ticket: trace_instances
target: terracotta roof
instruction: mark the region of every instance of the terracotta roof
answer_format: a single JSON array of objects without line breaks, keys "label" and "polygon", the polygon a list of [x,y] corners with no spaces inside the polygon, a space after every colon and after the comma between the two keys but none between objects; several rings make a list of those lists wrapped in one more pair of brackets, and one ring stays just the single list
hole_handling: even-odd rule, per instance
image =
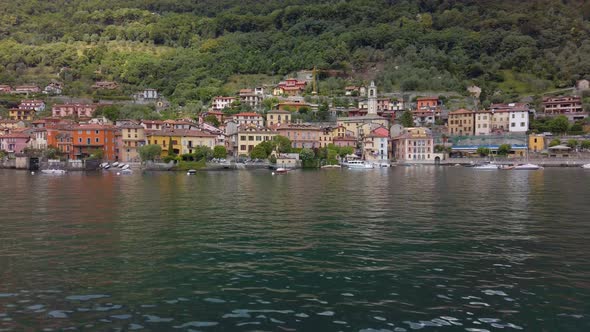
[{"label": "terracotta roof", "polygon": [[257,113],[251,112],[242,112],[244,113],[239,113],[234,115],[234,117],[262,117],[262,115]]},{"label": "terracotta roof", "polygon": [[217,136],[198,130],[173,129],[165,129],[167,130],[157,131],[149,131],[147,135],[148,136],[154,136],[152,135],[161,136],[169,136],[190,137],[209,137],[213,138]]},{"label": "terracotta roof", "polygon": [[459,109],[454,111],[453,111],[448,114],[471,114],[474,112],[464,109]]},{"label": "terracotta roof", "polygon": [[1,136],[0,137],[1,138],[31,138],[30,135],[21,133],[11,133]]}]

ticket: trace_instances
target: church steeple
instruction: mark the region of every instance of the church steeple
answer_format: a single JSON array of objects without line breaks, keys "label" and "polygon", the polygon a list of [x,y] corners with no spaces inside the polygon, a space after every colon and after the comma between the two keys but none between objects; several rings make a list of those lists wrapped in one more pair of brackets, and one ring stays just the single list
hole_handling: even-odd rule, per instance
[{"label": "church steeple", "polygon": [[377,115],[377,89],[374,82],[372,80],[368,89],[368,104],[367,102],[368,108],[368,115]]}]

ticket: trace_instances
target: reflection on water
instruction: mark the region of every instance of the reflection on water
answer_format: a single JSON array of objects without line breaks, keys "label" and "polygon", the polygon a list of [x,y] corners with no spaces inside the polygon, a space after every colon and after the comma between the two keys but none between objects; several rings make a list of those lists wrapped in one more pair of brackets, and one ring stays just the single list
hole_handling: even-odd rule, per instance
[{"label": "reflection on water", "polygon": [[330,170],[292,172],[283,176],[272,176],[266,171],[213,172],[187,176],[183,174],[153,173],[118,176],[111,174],[69,174],[65,176],[43,176],[0,169],[0,185],[3,191],[0,207],[0,331],[47,330],[162,330],[407,331],[416,329],[454,331],[528,330],[533,331],[580,331],[589,330],[590,274],[590,208],[587,203],[590,172],[570,169],[550,169],[534,172],[498,171],[485,172],[459,167],[401,167],[364,171]]}]

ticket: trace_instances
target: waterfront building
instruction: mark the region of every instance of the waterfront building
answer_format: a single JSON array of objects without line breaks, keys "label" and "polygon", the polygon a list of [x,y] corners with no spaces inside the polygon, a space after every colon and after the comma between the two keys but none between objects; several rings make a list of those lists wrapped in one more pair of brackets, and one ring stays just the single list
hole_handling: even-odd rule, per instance
[{"label": "waterfront building", "polygon": [[10,134],[0,135],[0,150],[3,150],[9,153],[22,153],[24,149],[28,147],[31,137],[30,135],[21,133],[8,133]]},{"label": "waterfront building", "polygon": [[79,125],[73,127],[71,132],[72,144],[71,159],[76,159],[80,160],[88,157],[93,154],[96,150],[103,150],[103,159],[109,161],[119,160],[115,150],[116,146],[116,138],[117,128],[113,126],[103,125]]},{"label": "waterfront building", "polygon": [[322,131],[319,127],[307,124],[287,124],[276,127],[277,134],[289,138],[291,142],[293,148],[316,148],[320,147],[320,135]]},{"label": "waterfront building", "polygon": [[380,127],[373,130],[363,139],[362,154],[364,159],[370,162],[374,162],[381,163],[388,162],[390,158],[390,143],[389,130],[384,127]]},{"label": "waterfront building", "polygon": [[449,113],[448,118],[448,124],[449,134],[453,135],[466,136],[473,135],[474,131],[474,112],[464,109],[459,109]]},{"label": "waterfront building", "polygon": [[34,130],[33,128],[33,133],[32,138],[30,142],[30,146],[34,149],[38,149],[41,150],[46,149],[48,145],[47,142],[47,129],[45,128],[35,128]]},{"label": "waterfront building", "polygon": [[426,128],[421,127],[419,128],[405,128],[402,132],[402,134],[393,138],[393,152],[396,160],[402,162],[407,162],[430,163],[439,161],[443,159],[443,155],[434,153],[434,140],[431,131]]},{"label": "waterfront building", "polygon": [[130,124],[132,123],[119,126],[121,133],[121,138],[120,151],[119,155],[121,161],[126,162],[135,162],[140,161],[138,149],[146,144],[146,140],[145,131],[144,127],[138,124]]},{"label": "waterfront building", "polygon": [[228,150],[232,151],[235,156],[242,155],[249,155],[255,146],[264,141],[271,141],[277,134],[277,132],[265,127],[257,127],[253,125],[247,125],[245,126],[239,126],[234,134],[228,137],[228,144],[229,142]]}]

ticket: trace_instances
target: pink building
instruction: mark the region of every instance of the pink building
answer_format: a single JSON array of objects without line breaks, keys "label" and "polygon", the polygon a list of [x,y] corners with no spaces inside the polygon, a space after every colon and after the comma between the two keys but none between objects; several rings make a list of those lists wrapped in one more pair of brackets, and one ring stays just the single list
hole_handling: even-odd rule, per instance
[{"label": "pink building", "polygon": [[91,118],[96,110],[98,105],[90,104],[60,104],[58,105],[54,105],[52,109],[52,115],[55,117],[65,117],[69,116],[76,117],[84,117]]},{"label": "pink building", "polygon": [[19,133],[13,133],[0,136],[0,150],[6,151],[10,153],[21,153],[27,147],[29,142],[31,139],[30,135]]}]

